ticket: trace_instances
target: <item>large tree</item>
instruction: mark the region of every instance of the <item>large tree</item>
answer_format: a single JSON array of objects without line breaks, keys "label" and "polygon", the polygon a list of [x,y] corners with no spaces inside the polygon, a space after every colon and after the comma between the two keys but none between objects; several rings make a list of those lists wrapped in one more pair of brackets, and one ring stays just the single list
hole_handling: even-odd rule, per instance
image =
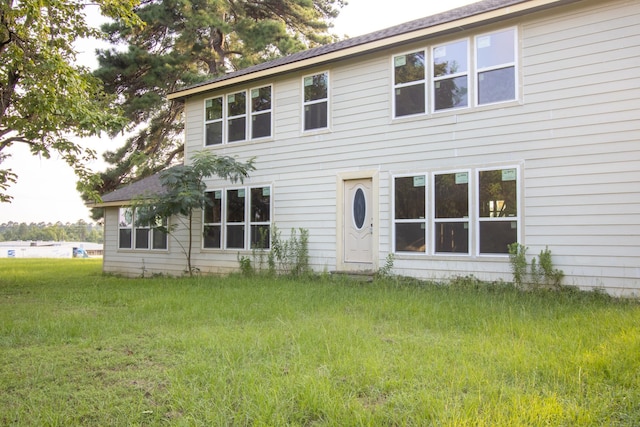
[{"label": "large tree", "polygon": [[[76,57],[74,42],[79,38],[102,37],[102,33],[87,22],[84,9],[89,4],[98,5],[103,15],[116,19],[124,26],[131,28],[142,24],[134,12],[135,0],[65,0],[5,0],[0,3],[0,165],[11,153],[11,147],[15,144],[28,144],[32,154],[49,158],[52,152],[57,152],[76,171],[82,185],[87,186],[89,179],[94,178],[84,162],[94,156],[94,151],[82,147],[71,135],[86,136],[96,135],[103,131],[121,127],[122,119],[102,89],[101,81],[94,77],[87,68],[74,65]],[[0,202],[8,202],[12,198],[4,192],[17,180],[16,174],[9,169],[0,168]]]},{"label": "large tree", "polygon": [[222,74],[314,46],[336,40],[329,33],[330,21],[337,16],[339,8],[347,3],[343,0],[147,0],[137,13],[146,24],[142,31],[134,31],[119,22],[105,25],[103,29],[110,34],[111,41],[120,47],[99,51],[99,67],[94,74],[105,82],[107,91],[118,96],[119,104],[125,111],[129,124],[121,129],[130,136],[119,149],[105,153],[105,160],[112,166],[101,175],[101,184],[95,189],[104,194],[122,185],[152,174],[181,159],[183,154],[182,121],[183,104],[176,102],[167,102],[165,98],[167,94],[182,87],[213,78]]}]

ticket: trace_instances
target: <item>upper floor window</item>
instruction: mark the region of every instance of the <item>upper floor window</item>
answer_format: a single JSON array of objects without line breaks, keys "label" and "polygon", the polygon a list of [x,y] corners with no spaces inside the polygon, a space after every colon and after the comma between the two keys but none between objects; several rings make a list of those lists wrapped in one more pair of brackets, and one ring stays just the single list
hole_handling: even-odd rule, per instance
[{"label": "upper floor window", "polygon": [[123,249],[142,249],[165,250],[168,246],[168,235],[157,227],[167,227],[167,222],[166,218],[156,218],[153,223],[145,222],[138,219],[138,214],[142,208],[135,209],[127,207],[128,208],[120,208],[118,224],[119,231],[118,242],[118,248]]},{"label": "upper floor window", "polygon": [[328,100],[329,96],[329,75],[327,71],[322,73],[303,77],[303,112],[304,110],[303,118],[304,122],[303,127],[305,131],[310,130],[328,128],[329,106]]},{"label": "upper floor window", "polygon": [[394,116],[399,117],[417,114],[421,114],[426,112],[426,83],[425,54],[424,50],[396,56],[393,58],[394,72]]},{"label": "upper floor window", "polygon": [[477,103],[480,105],[512,100],[516,100],[516,30],[513,28],[478,36],[475,40],[476,50],[476,67]]},{"label": "upper floor window", "polygon": [[468,40],[459,41],[434,47],[432,51],[433,56],[433,87],[434,111],[455,108],[468,107]]},{"label": "upper floor window", "polygon": [[250,139],[256,139],[270,137],[272,133],[272,85],[252,89],[248,91],[240,91],[212,98],[205,100],[205,146],[244,141]]}]

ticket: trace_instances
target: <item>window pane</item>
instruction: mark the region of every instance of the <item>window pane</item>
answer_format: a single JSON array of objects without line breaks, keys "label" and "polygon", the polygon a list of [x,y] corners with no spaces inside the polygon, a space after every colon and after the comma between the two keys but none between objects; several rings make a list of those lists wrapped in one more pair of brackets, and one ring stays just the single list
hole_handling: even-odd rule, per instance
[{"label": "window pane", "polygon": [[485,254],[508,254],[508,245],[517,242],[517,221],[481,221],[479,225],[480,227],[480,253]]},{"label": "window pane", "polygon": [[321,102],[316,104],[306,105],[304,115],[305,124],[304,129],[307,130],[325,128],[328,126],[327,117],[327,102]]},{"label": "window pane", "polygon": [[506,101],[515,99],[515,67],[508,67],[485,72],[478,73],[478,104],[485,104]]},{"label": "window pane", "polygon": [[266,222],[270,221],[270,187],[266,187],[262,188],[251,188],[251,207],[250,222]]},{"label": "window pane", "polygon": [[469,237],[468,222],[458,222],[448,223],[439,223],[435,224],[435,252],[456,253],[469,253]]},{"label": "window pane", "polygon": [[149,249],[149,235],[150,229],[146,228],[139,228],[135,230],[135,249]]},{"label": "window pane", "polygon": [[423,51],[422,51],[394,57],[394,84],[401,84],[416,81],[425,80],[425,55]]},{"label": "window pane", "polygon": [[119,232],[119,248],[126,249],[130,249],[132,246],[132,231],[129,227],[129,229],[120,229]]},{"label": "window pane", "polygon": [[515,60],[515,47],[514,43],[515,37],[515,29],[510,29],[504,31],[477,37],[476,41],[477,49],[477,68],[479,69],[513,63]]},{"label": "window pane", "polygon": [[312,76],[308,76],[303,79],[304,91],[304,101],[307,102],[317,100],[326,99],[328,96],[328,73],[323,73]]},{"label": "window pane", "polygon": [[263,113],[252,116],[252,134],[251,136],[253,139],[271,136],[271,113]]},{"label": "window pane", "polygon": [[152,248],[155,249],[167,249],[167,242],[168,238],[167,234],[157,229],[152,229],[152,241],[153,239]]},{"label": "window pane", "polygon": [[133,210],[129,208],[120,208],[119,211],[119,219],[118,223],[120,228],[129,227],[133,226],[132,225],[133,215]]},{"label": "window pane", "polygon": [[425,83],[398,88],[395,89],[395,113],[396,117],[415,114],[420,114],[425,112]]},{"label": "window pane", "polygon": [[251,111],[254,112],[269,110],[271,109],[271,87],[269,86],[251,90]]},{"label": "window pane", "polygon": [[246,114],[246,94],[244,91],[233,94],[228,95],[227,100],[227,106],[228,108],[227,113],[229,117],[235,116],[242,115]]},{"label": "window pane", "polygon": [[209,99],[205,101],[205,120],[208,121],[220,119],[222,118],[222,97],[217,97],[219,98]]},{"label": "window pane", "polygon": [[241,141],[246,139],[246,120],[245,116],[240,118],[232,119],[228,121],[228,141],[230,142],[237,141]]},{"label": "window pane", "polygon": [[216,191],[206,192],[206,203],[204,219],[204,223],[220,223],[222,219],[221,215],[222,207],[222,192],[220,190]]},{"label": "window pane", "polygon": [[434,82],[435,110],[440,110],[454,108],[459,108],[468,106],[468,80],[467,75],[449,79],[445,79]]},{"label": "window pane", "polygon": [[435,176],[435,218],[465,218],[469,216],[469,207],[468,176],[467,172],[457,173],[443,174]]},{"label": "window pane", "polygon": [[395,228],[395,245],[396,251],[403,252],[425,252],[425,223],[396,223]]},{"label": "window pane", "polygon": [[238,189],[236,190],[227,190],[227,221],[232,222],[244,222],[245,218],[245,189]]},{"label": "window pane", "polygon": [[227,225],[227,248],[242,249],[244,248],[244,225]]},{"label": "window pane", "polygon": [[207,146],[214,145],[222,143],[222,121],[218,122],[210,123],[206,125],[206,139],[205,143]]},{"label": "window pane", "polygon": [[218,225],[214,226],[205,226],[203,235],[204,239],[204,248],[221,248],[221,227]]},{"label": "window pane", "polygon": [[270,246],[270,225],[251,225],[251,248],[264,249],[268,249]]},{"label": "window pane", "polygon": [[517,190],[516,169],[499,170],[483,171],[479,172],[479,216],[483,218],[494,217],[516,217],[518,212],[517,203]]},{"label": "window pane", "polygon": [[438,77],[448,75],[459,73],[466,73],[468,70],[468,66],[467,62],[468,54],[467,46],[468,44],[466,40],[463,40],[458,42],[433,48],[434,65],[433,63],[434,77]]},{"label": "window pane", "polygon": [[400,177],[395,179],[395,219],[418,219],[425,218],[425,194],[426,188],[424,184],[425,176],[418,176],[414,177]]}]

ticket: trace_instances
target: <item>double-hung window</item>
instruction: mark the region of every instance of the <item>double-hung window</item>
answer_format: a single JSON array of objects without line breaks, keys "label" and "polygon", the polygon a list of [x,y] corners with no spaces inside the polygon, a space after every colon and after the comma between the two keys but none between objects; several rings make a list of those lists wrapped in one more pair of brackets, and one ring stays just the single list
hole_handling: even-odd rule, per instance
[{"label": "double-hung window", "polygon": [[244,141],[246,138],[247,116],[247,111],[246,92],[244,91],[243,91],[227,95],[227,142],[231,142]]},{"label": "double-hung window", "polygon": [[251,89],[250,93],[251,115],[251,138],[254,139],[262,138],[271,136],[272,110],[272,86],[266,86],[258,88]]},{"label": "double-hung window", "polygon": [[425,175],[417,175],[413,176],[396,177],[394,180],[394,228],[395,242],[394,246],[396,252],[419,252],[424,253],[426,249],[426,179]]},{"label": "double-hung window", "polygon": [[168,235],[158,227],[166,228],[167,224],[166,218],[155,218],[152,223],[142,221],[137,218],[141,208],[136,209],[130,208],[120,208],[118,226],[119,227],[118,246],[120,249],[157,250],[164,250],[168,248]]},{"label": "double-hung window", "polygon": [[271,217],[271,186],[262,186],[260,187],[247,187],[210,191],[206,193],[207,204],[204,213],[203,247],[219,249],[239,249],[254,248],[265,249],[270,247]]},{"label": "double-hung window", "polygon": [[434,174],[433,192],[434,196],[434,252],[439,253],[456,253],[469,254],[469,248],[469,172],[463,172]]},{"label": "double-hung window", "polygon": [[223,97],[217,97],[215,98],[207,99],[205,102],[205,145],[208,146],[215,145],[223,143]]},{"label": "double-hung window", "polygon": [[393,98],[394,110],[394,117],[399,117],[418,114],[422,114],[426,112],[426,85],[425,52],[421,50],[416,52],[395,56],[393,59],[394,71],[394,94]]},{"label": "double-hung window", "polygon": [[433,75],[433,107],[434,111],[438,111],[447,109],[468,107],[468,91],[469,87],[468,74],[468,39],[434,47],[432,51],[433,65],[432,71]]},{"label": "double-hung window", "polygon": [[484,170],[478,171],[479,233],[479,254],[508,254],[508,244],[517,242],[519,217],[518,200],[518,170],[514,168]]},{"label": "double-hung window", "polygon": [[515,27],[491,33],[480,35],[475,38],[476,85],[477,99],[477,104],[481,105],[506,101],[515,100],[517,95],[516,86],[516,32]]},{"label": "double-hung window", "polygon": [[304,119],[303,127],[304,131],[319,129],[323,129],[328,127],[329,108],[329,72],[325,72],[313,75],[303,77],[303,121]]}]

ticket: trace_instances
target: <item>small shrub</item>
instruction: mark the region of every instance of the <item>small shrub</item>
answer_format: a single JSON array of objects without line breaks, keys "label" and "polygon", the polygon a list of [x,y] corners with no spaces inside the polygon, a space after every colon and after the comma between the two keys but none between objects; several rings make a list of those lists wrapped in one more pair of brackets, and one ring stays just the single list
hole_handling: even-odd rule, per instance
[{"label": "small shrub", "polygon": [[515,285],[520,288],[528,287],[535,288],[546,287],[544,288],[560,289],[562,286],[562,281],[564,277],[564,271],[554,268],[550,251],[548,247],[541,251],[537,259],[533,256],[529,270],[526,255],[528,248],[518,243],[509,244],[509,256],[513,279]]},{"label": "small shrub", "polygon": [[384,266],[380,267],[375,274],[376,278],[383,279],[389,278],[393,276],[393,270],[395,257],[393,253],[389,253],[386,258]]},{"label": "small shrub", "polygon": [[240,256],[238,253],[238,261],[240,265],[240,271],[242,275],[246,276],[250,276],[254,274],[254,267],[253,269],[251,258],[247,256]]}]

